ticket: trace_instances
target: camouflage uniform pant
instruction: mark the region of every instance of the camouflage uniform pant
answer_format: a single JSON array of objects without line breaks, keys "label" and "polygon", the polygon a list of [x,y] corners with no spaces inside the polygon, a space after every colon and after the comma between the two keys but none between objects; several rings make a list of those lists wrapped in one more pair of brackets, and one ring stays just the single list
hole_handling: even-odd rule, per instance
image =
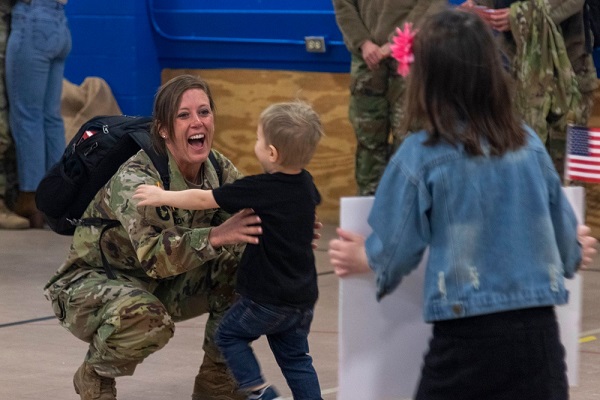
[{"label": "camouflage uniform pant", "polygon": [[355,175],[359,195],[373,195],[375,191],[390,157],[401,143],[400,126],[403,115],[402,103],[405,86],[404,79],[396,73],[396,63],[390,59],[383,60],[378,69],[371,71],[361,57],[352,55],[351,72],[349,119],[354,129],[357,140],[357,146],[355,160]]},{"label": "camouflage uniform pant", "polygon": [[174,333],[174,322],[190,319],[205,313],[209,314],[205,329],[203,346],[204,356],[199,375],[206,388],[216,393],[233,393],[236,386],[214,341],[214,336],[218,323],[233,302],[237,261],[226,252],[222,257],[171,279],[162,280],[152,293],[136,280],[117,273],[117,279],[108,279],[105,274],[93,271],[71,282],[65,287],[51,286],[47,292],[60,323],[75,336],[90,344],[85,360],[94,366],[96,371],[104,376],[113,377],[132,375],[137,365],[154,352],[165,346]]},{"label": "camouflage uniform pant", "polygon": [[9,128],[8,115],[8,107],[5,84],[5,57],[7,41],[10,27],[10,9],[7,2],[0,1],[0,200],[6,200],[6,204],[12,205],[16,196],[17,177],[16,174],[16,154]]}]

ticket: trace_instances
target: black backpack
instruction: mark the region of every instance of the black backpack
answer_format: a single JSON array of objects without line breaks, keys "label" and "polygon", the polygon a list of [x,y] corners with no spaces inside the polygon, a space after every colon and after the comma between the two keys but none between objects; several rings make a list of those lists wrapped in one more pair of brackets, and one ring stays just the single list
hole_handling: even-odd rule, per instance
[{"label": "black backpack", "polygon": [[48,171],[36,190],[36,206],[44,214],[46,221],[52,230],[62,235],[73,235],[77,225],[93,225],[97,226],[108,225],[112,221],[93,218],[81,220],[80,217],[96,194],[116,172],[120,165],[142,148],[146,151],[160,175],[165,189],[169,188],[170,180],[168,170],[168,160],[166,155],[160,155],[153,149],[149,132],[151,117],[114,116],[98,116],[91,119],[82,126],[70,142],[60,160]]}]

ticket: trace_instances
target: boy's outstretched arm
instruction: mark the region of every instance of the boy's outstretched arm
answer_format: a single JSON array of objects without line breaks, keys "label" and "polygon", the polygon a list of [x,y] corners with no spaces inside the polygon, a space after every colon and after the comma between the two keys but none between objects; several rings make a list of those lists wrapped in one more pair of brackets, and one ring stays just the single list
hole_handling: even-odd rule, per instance
[{"label": "boy's outstretched arm", "polygon": [[138,205],[143,206],[160,206],[165,205],[177,208],[192,210],[201,210],[219,207],[215,200],[211,190],[191,189],[180,191],[166,191],[158,186],[146,185],[140,185],[136,190],[133,198],[139,200]]}]

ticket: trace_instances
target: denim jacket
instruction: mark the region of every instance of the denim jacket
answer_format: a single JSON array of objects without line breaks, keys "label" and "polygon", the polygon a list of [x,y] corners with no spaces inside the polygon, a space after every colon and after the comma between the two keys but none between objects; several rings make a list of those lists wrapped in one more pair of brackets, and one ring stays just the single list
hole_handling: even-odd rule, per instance
[{"label": "denim jacket", "polygon": [[378,300],[396,288],[404,276],[417,267],[425,250],[429,246],[424,285],[424,320],[430,322],[525,308],[563,304],[568,301],[568,293],[564,286],[564,277],[572,278],[581,260],[581,249],[577,239],[577,219],[561,188],[561,181],[542,143],[531,129],[526,127],[528,143],[517,151],[509,152],[501,157],[468,155],[462,147],[441,143],[434,146],[424,146],[428,134],[423,131],[408,136],[391,160],[378,187],[369,223],[373,231],[365,243],[369,263],[376,275]]}]

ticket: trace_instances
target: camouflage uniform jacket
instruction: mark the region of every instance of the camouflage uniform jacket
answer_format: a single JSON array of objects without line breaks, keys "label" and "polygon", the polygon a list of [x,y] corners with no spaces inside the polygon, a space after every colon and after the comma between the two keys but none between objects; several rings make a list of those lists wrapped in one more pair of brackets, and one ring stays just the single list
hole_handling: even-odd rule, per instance
[{"label": "camouflage uniform jacket", "polygon": [[[517,78],[516,105],[527,122],[537,128],[543,142],[546,143],[548,132],[544,130],[540,131],[540,127],[546,125],[546,118],[549,113],[563,120],[559,126],[566,126],[567,120],[577,121],[581,119],[581,115],[576,115],[581,109],[581,95],[575,75],[566,50],[562,35],[550,16],[545,0],[535,0],[527,2],[516,2],[511,6],[510,11],[511,32],[517,48],[513,63],[514,72]],[[540,113],[532,110],[534,104],[540,104],[544,112]]]},{"label": "camouflage uniform jacket", "polygon": [[[160,281],[201,266],[204,262],[220,256],[222,252],[229,252],[239,259],[243,245],[213,248],[207,240],[211,227],[221,224],[230,215],[219,209],[195,211],[157,207],[137,207],[131,197],[140,184],[155,184],[161,181],[158,174],[145,152],[141,151],[123,164],[107,184],[99,191],[86,210],[83,217],[98,217],[118,220],[122,225],[107,230],[103,236],[101,245],[107,259],[116,275],[136,282],[151,293]],[[99,247],[100,227],[80,227],[76,229],[67,259],[47,285],[46,290],[52,286],[64,287],[93,271],[104,271]],[[216,171],[210,162],[206,161],[200,173],[199,187],[209,189],[220,186]],[[219,153],[213,150],[222,170],[222,182],[232,182],[242,176],[229,160]],[[188,184],[180,172],[173,158],[169,154],[170,190],[188,190]]]},{"label": "camouflage uniform jacket", "polygon": [[[583,9],[585,0],[544,0],[548,7],[549,15],[552,20],[559,28],[564,41],[566,50],[574,71],[578,78],[580,92],[586,92],[593,91],[598,85],[591,55],[586,49],[583,13]],[[511,34],[501,35],[503,39],[504,49],[507,53],[508,57],[512,60],[516,52],[515,43]],[[493,8],[496,0],[476,0],[477,3]],[[526,1],[513,1],[511,6],[515,5],[519,7],[526,3],[532,2],[528,0]],[[511,25],[516,22],[512,21]]]},{"label": "camouflage uniform jacket", "polygon": [[396,27],[402,27],[404,22],[419,23],[426,14],[430,13],[447,2],[442,0],[333,0],[334,9],[337,23],[343,35],[345,44],[351,53],[361,56],[360,47],[367,39],[380,46],[388,42],[394,33]]},{"label": "camouflage uniform jacket", "polygon": [[[583,10],[585,0],[547,0],[550,8],[550,16],[556,24],[560,27],[569,59],[576,74],[580,76],[589,70],[590,64],[592,57],[586,47],[585,36],[585,30]],[[589,74],[591,78],[579,82],[581,92],[587,92],[595,89],[597,85],[595,73]]]}]

